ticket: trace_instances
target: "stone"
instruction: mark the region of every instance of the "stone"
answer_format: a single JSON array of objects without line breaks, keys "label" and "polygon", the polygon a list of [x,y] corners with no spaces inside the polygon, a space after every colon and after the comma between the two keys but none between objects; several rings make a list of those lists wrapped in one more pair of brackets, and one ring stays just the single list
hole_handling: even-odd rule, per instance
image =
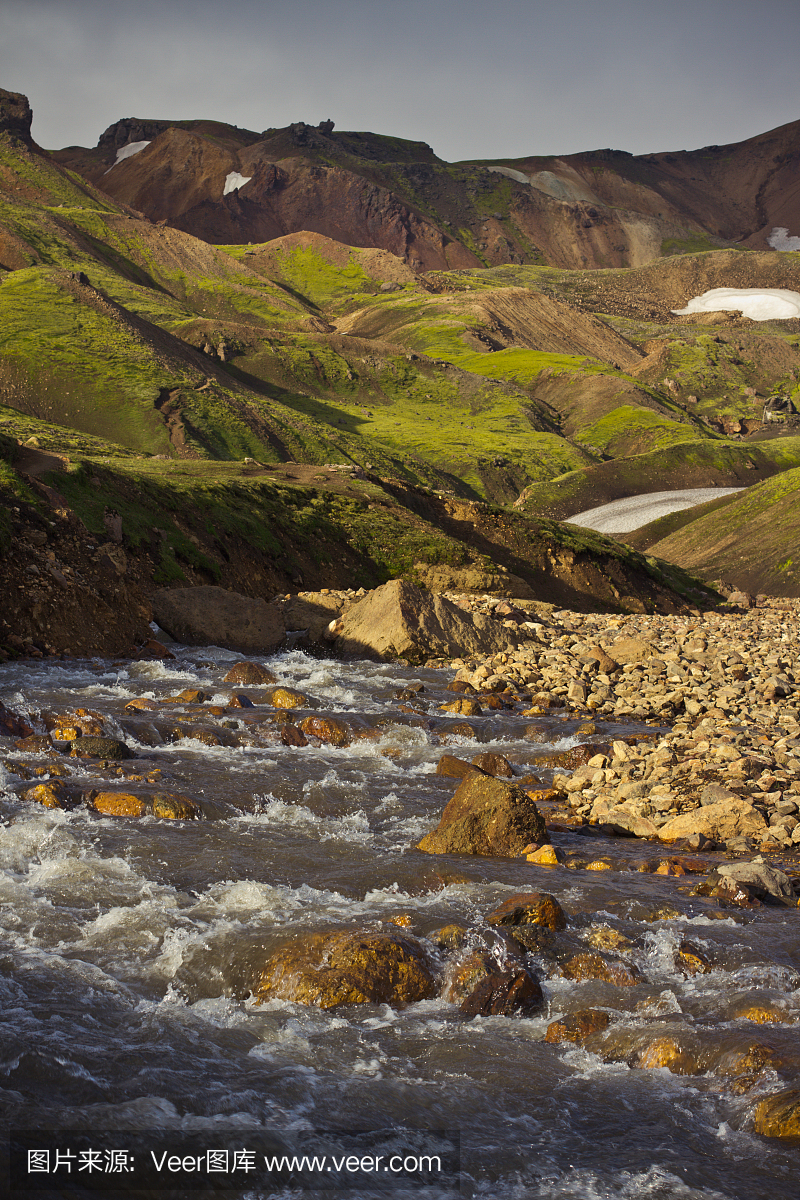
[{"label": "stone", "polygon": [[754,1113],[753,1128],[756,1133],[764,1136],[796,1139],[800,1137],[800,1088],[792,1087],[772,1094],[761,1101],[757,1106]]},{"label": "stone", "polygon": [[339,930],[325,933],[304,933],[280,948],[269,957],[253,989],[259,1004],[276,997],[328,1009],[344,1004],[405,1004],[432,997],[435,993],[434,980],[421,944],[410,936],[396,932]]},{"label": "stone", "polygon": [[300,747],[304,747],[308,745],[308,741],[300,729],[288,722],[280,725],[279,730],[281,743],[287,746]]},{"label": "stone", "polygon": [[352,738],[349,726],[338,718],[315,715],[305,718],[300,724],[300,730],[307,736],[312,736],[327,744],[340,748],[350,745]]},{"label": "stone", "polygon": [[562,864],[565,860],[564,852],[552,845],[545,845],[534,851],[525,854],[526,860],[531,863],[541,866],[557,866]]},{"label": "stone", "polygon": [[103,815],[111,816],[140,817],[146,815],[148,811],[148,804],[142,797],[128,793],[102,791],[96,793],[92,798],[92,805],[95,810]]},{"label": "stone", "polygon": [[33,734],[33,729],[27,721],[0,702],[0,736],[10,736],[20,738],[24,738]]},{"label": "stone", "polygon": [[36,785],[25,790],[21,795],[24,800],[41,804],[44,808],[55,809],[68,809],[73,807],[73,803],[65,785],[60,780],[56,779],[49,782]]},{"label": "stone", "polygon": [[270,653],[284,641],[285,629],[279,610],[262,599],[249,597],[217,587],[204,587],[165,589],[156,592],[152,598],[154,620],[177,641],[189,645],[216,645],[248,654]]},{"label": "stone", "polygon": [[270,670],[259,664],[247,661],[243,661],[233,665],[225,676],[222,682],[248,686],[252,686],[278,684],[277,677]]},{"label": "stone", "polygon": [[667,1036],[661,1036],[654,1039],[640,1050],[634,1064],[642,1069],[657,1069],[666,1067],[672,1074],[695,1074],[695,1062],[693,1056],[681,1047],[675,1039]]},{"label": "stone", "polygon": [[550,893],[532,892],[512,896],[487,915],[487,923],[492,926],[504,926],[537,925],[556,931],[565,929],[567,922],[566,916],[560,904]]},{"label": "stone", "polygon": [[420,663],[435,657],[455,658],[471,655],[492,655],[508,649],[510,632],[482,614],[469,615],[443,596],[429,593],[404,580],[392,580],[370,593],[344,615],[342,632],[337,642],[338,647],[345,655],[386,660],[402,658],[411,663]]},{"label": "stone", "polygon": [[745,798],[735,797],[730,799],[703,806],[693,811],[679,815],[660,827],[657,835],[662,842],[672,842],[698,834],[714,841],[724,842],[733,837],[759,837],[767,832],[767,826],[763,816]]},{"label": "stone", "polygon": [[70,741],[70,752],[72,756],[89,757],[112,760],[121,760],[136,757],[125,743],[113,738],[85,736]]},{"label": "stone", "polygon": [[539,982],[524,965],[515,963],[503,968],[493,965],[476,984],[460,1005],[460,1010],[465,1016],[518,1015],[525,1017],[531,1015],[543,1006],[543,994]]},{"label": "stone", "polygon": [[436,829],[423,837],[417,848],[428,853],[453,853],[516,857],[532,842],[542,844],[549,841],[546,825],[534,802],[522,788],[473,771],[464,778],[446,807]]},{"label": "stone", "polygon": [[578,981],[597,979],[619,986],[634,987],[642,980],[639,971],[631,964],[604,959],[601,955],[584,952],[572,957],[562,965],[564,977]]},{"label": "stone", "polygon": [[713,969],[712,963],[708,957],[700,948],[690,941],[682,941],[676,950],[674,957],[675,965],[687,975],[691,976],[708,973]]},{"label": "stone", "polygon": [[648,658],[656,656],[656,648],[648,641],[633,637],[620,637],[606,650],[610,657],[617,665],[636,664],[644,662]]},{"label": "stone", "polygon": [[310,702],[309,697],[302,693],[291,688],[277,687],[268,695],[268,701],[273,707],[286,710],[297,708],[309,707]]},{"label": "stone", "polygon": [[451,778],[462,779],[473,773],[480,769],[452,755],[444,754],[438,761],[435,774]]},{"label": "stone", "polygon": [[797,908],[797,902],[791,882],[784,872],[759,859],[748,862],[723,865],[716,869],[719,876],[729,878],[740,884],[744,884],[761,899]]},{"label": "stone", "polygon": [[491,752],[485,752],[475,756],[471,761],[472,766],[494,777],[513,778],[513,769],[507,759],[502,755]]},{"label": "stone", "polygon": [[157,793],[152,798],[152,814],[160,819],[183,820],[197,819],[201,815],[200,808],[188,797],[177,794]]},{"label": "stone", "polygon": [[548,1025],[544,1041],[551,1044],[558,1044],[566,1042],[582,1046],[591,1035],[604,1031],[610,1023],[610,1017],[605,1011],[594,1009],[587,1009],[568,1015],[557,1020]]}]

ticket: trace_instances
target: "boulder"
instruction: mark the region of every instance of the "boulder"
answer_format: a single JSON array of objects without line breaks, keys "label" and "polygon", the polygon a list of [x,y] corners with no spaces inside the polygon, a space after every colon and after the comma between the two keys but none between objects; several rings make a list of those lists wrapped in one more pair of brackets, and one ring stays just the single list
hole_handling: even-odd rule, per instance
[{"label": "boulder", "polygon": [[759,1103],[754,1114],[754,1131],[762,1136],[798,1139],[800,1135],[800,1088],[794,1087],[771,1094]]},{"label": "boulder", "polygon": [[512,896],[487,916],[487,924],[494,926],[503,926],[538,925],[556,931],[566,928],[567,920],[561,905],[553,896],[547,893],[533,892]]},{"label": "boulder", "polygon": [[159,590],[152,597],[154,618],[176,641],[189,645],[216,645],[248,654],[266,653],[275,650],[284,640],[285,630],[280,612],[260,598],[247,597],[218,587],[197,587]]},{"label": "boulder", "polygon": [[277,684],[277,678],[270,670],[259,664],[247,661],[243,661],[233,665],[224,678],[222,682],[248,686],[267,684]]},{"label": "boulder", "polygon": [[663,842],[671,842],[697,834],[715,841],[723,842],[738,836],[751,837],[761,837],[767,833],[767,826],[762,814],[746,800],[740,797],[734,796],[730,799],[703,806],[693,811],[678,816],[669,821],[658,830],[658,837]]},{"label": "boulder", "polygon": [[564,977],[578,981],[597,979],[619,986],[634,986],[641,981],[641,975],[632,964],[606,959],[599,954],[584,952],[574,956],[564,963],[562,968]]},{"label": "boulder", "polygon": [[523,964],[515,963],[500,968],[495,962],[477,982],[461,1003],[460,1011],[467,1016],[511,1015],[530,1016],[543,1006],[543,995],[541,986],[533,975]]},{"label": "boulder", "polygon": [[437,828],[422,838],[417,848],[429,853],[475,854],[512,857],[519,856],[532,841],[541,844],[549,841],[546,825],[533,800],[522,788],[474,771],[465,777],[444,810]]},{"label": "boulder", "polygon": [[0,736],[10,736],[22,738],[27,737],[33,734],[33,730],[26,720],[7,708],[0,701]]},{"label": "boulder", "polygon": [[410,936],[396,932],[339,930],[325,933],[306,933],[281,947],[269,958],[254,988],[255,995],[260,1004],[276,997],[327,1009],[343,1004],[383,1003],[388,1004],[408,1003],[431,997],[435,994],[434,980],[419,942]]},{"label": "boulder", "polygon": [[500,653],[508,648],[510,632],[481,614],[470,615],[442,596],[429,593],[404,580],[392,580],[370,593],[344,615],[342,631],[336,644],[345,655],[389,660],[401,657],[411,663],[419,663],[433,657],[449,658]]},{"label": "boulder", "polygon": [[35,785],[25,790],[21,795],[24,800],[41,804],[45,808],[56,809],[70,809],[74,803],[65,785],[60,780],[56,779],[49,782]]},{"label": "boulder", "polygon": [[586,1009],[570,1014],[550,1023],[544,1039],[546,1043],[557,1044],[568,1042],[582,1046],[591,1035],[602,1032],[607,1028],[610,1020],[609,1016],[605,1011],[594,1009]]},{"label": "boulder", "polygon": [[785,873],[759,858],[749,862],[722,865],[716,870],[719,876],[732,879],[740,884],[744,884],[761,899],[793,907],[798,905],[791,882]]},{"label": "boulder", "polygon": [[90,757],[109,760],[121,760],[135,757],[133,753],[125,743],[117,739],[104,737],[83,736],[70,741],[70,754],[74,757]]},{"label": "boulder", "polygon": [[300,724],[300,730],[307,736],[314,736],[323,743],[339,748],[343,748],[349,746],[352,740],[350,728],[344,721],[334,717],[317,715],[305,718]]}]

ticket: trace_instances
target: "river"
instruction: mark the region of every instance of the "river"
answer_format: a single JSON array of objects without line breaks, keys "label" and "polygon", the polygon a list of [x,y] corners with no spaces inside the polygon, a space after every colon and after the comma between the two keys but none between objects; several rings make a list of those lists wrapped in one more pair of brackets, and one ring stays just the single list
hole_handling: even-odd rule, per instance
[{"label": "river", "polygon": [[[424,1195],[539,1200],[773,1200],[800,1192],[797,1148],[751,1132],[753,1104],[785,1083],[768,1068],[750,1090],[731,1087],[725,1063],[754,1042],[789,1062],[797,1058],[800,968],[796,912],[779,908],[727,911],[677,885],[697,882],[646,873],[640,863],[664,852],[634,841],[556,832],[552,840],[569,854],[568,865],[548,868],[519,860],[426,855],[413,847],[436,823],[455,783],[433,773],[444,748],[462,757],[497,749],[523,774],[535,755],[577,744],[577,721],[493,711],[471,719],[472,737],[439,709],[451,673],[389,665],[327,661],[290,651],[268,662],[279,678],[370,735],[344,748],[283,746],[266,708],[230,710],[214,725],[232,745],[208,745],[192,736],[165,741],[164,722],[197,717],[197,708],[170,704],[132,717],[123,710],[132,698],[162,699],[193,686],[222,704],[232,689],[221,680],[237,656],[221,649],[178,649],[172,662],[30,661],[0,666],[0,696],[41,730],[43,714],[89,709],[138,756],[122,769],[196,799],[205,814],[196,822],[102,817],[84,807],[53,811],[20,799],[27,783],[7,766],[46,769],[53,759],[0,744],[7,767],[0,765],[0,995],[2,999],[0,1094],[5,1129],[156,1131],[213,1139],[228,1129],[244,1140],[264,1129],[284,1134],[316,1128],[461,1131],[461,1193],[429,1186]],[[635,987],[567,979],[543,950],[529,956],[544,990],[544,1008],[532,1017],[467,1017],[439,998],[400,1008],[364,1005],[324,1011],[281,1000],[257,1005],[248,988],[253,966],[269,948],[297,930],[370,925],[400,916],[422,938],[452,921],[473,927],[504,898],[536,889],[555,894],[569,917],[569,934],[579,942],[599,927],[630,939],[629,959],[642,975]],[[548,1026],[558,1015],[591,1006],[611,1016],[605,1051],[543,1041]],[[675,1038],[696,1056],[684,1074],[630,1064],[655,1032]],[[72,786],[121,786],[114,768],[67,758]],[[713,968],[690,976],[676,966],[675,949],[688,937]],[[783,1013],[784,1021],[764,1027],[740,1016],[743,1005],[756,1002]],[[598,739],[647,729],[598,722]],[[252,1184],[224,1192],[253,1198],[278,1194]],[[404,708],[395,693],[420,683],[426,689]],[[49,1196],[72,1195],[67,1184],[48,1178]],[[585,869],[601,858],[611,869]]]}]

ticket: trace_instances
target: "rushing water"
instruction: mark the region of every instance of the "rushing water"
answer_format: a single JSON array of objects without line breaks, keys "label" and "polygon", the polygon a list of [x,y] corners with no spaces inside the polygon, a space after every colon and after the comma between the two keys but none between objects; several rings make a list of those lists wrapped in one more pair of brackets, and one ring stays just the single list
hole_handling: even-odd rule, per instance
[{"label": "rushing water", "polygon": [[[204,820],[185,822],[100,817],[86,809],[48,810],[21,800],[22,780],[0,767],[0,1039],[0,1099],[6,1128],[170,1131],[205,1135],[230,1127],[247,1133],[338,1127],[461,1130],[463,1195],[482,1197],[770,1200],[799,1193],[798,1149],[751,1133],[747,1122],[757,1098],[786,1084],[768,1070],[753,1090],[737,1096],[714,1065],[688,1074],[632,1067],[622,1051],[613,1062],[579,1047],[544,1043],[545,1028],[561,1013],[591,1006],[609,1011],[614,1035],[634,1049],[646,1031],[668,1033],[705,1047],[765,1042],[791,1062],[800,1007],[797,913],[772,907],[733,916],[677,890],[678,881],[635,870],[643,849],[633,841],[553,834],[579,866],[603,856],[616,867],[605,872],[536,867],[523,860],[430,856],[412,848],[437,821],[454,783],[432,774],[445,746],[462,757],[496,748],[522,770],[543,749],[574,745],[576,721],[540,720],[547,746],[531,742],[531,719],[500,712],[470,719],[476,738],[447,733],[456,721],[437,712],[448,677],[444,672],[316,660],[294,651],[269,663],[282,680],[374,733],[345,749],[283,746],[263,707],[226,713],[229,747],[206,745],[194,738],[162,742],[146,712],[130,722],[123,706],[134,697],[161,699],[190,686],[205,688],[221,704],[231,690],[221,682],[235,655],[216,649],[179,651],[176,661],[116,664],[73,662],[11,664],[0,668],[0,689],[6,705],[31,716],[83,707],[102,714],[108,732],[125,737],[138,759],[125,765],[142,776],[159,767],[162,788],[189,794],[202,804]],[[451,922],[474,926],[503,898],[538,888],[558,896],[577,939],[598,922],[631,938],[643,982],[633,989],[565,979],[546,961],[533,958],[545,992],[545,1008],[535,1018],[465,1017],[443,1000],[323,1011],[284,1001],[255,1004],[246,985],[265,950],[296,929],[370,925],[402,914],[420,937]],[[674,948],[686,935],[711,959],[711,972],[687,978],[675,965]],[[788,1023],[759,1027],[735,1014],[754,999],[783,1013]],[[429,716],[400,712],[394,693],[421,680]],[[67,763],[86,788],[104,774],[96,764],[70,758]],[[6,757],[46,767],[48,758],[8,749]],[[267,1195],[245,1187],[226,1195]]]}]

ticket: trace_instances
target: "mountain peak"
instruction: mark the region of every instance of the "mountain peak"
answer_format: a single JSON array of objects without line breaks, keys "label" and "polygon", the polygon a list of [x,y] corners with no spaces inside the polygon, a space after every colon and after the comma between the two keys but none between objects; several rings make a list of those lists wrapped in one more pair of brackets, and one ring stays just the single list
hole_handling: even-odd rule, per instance
[{"label": "mountain peak", "polygon": [[31,144],[31,129],[33,113],[26,95],[0,89],[0,132],[7,132],[29,145]]}]

